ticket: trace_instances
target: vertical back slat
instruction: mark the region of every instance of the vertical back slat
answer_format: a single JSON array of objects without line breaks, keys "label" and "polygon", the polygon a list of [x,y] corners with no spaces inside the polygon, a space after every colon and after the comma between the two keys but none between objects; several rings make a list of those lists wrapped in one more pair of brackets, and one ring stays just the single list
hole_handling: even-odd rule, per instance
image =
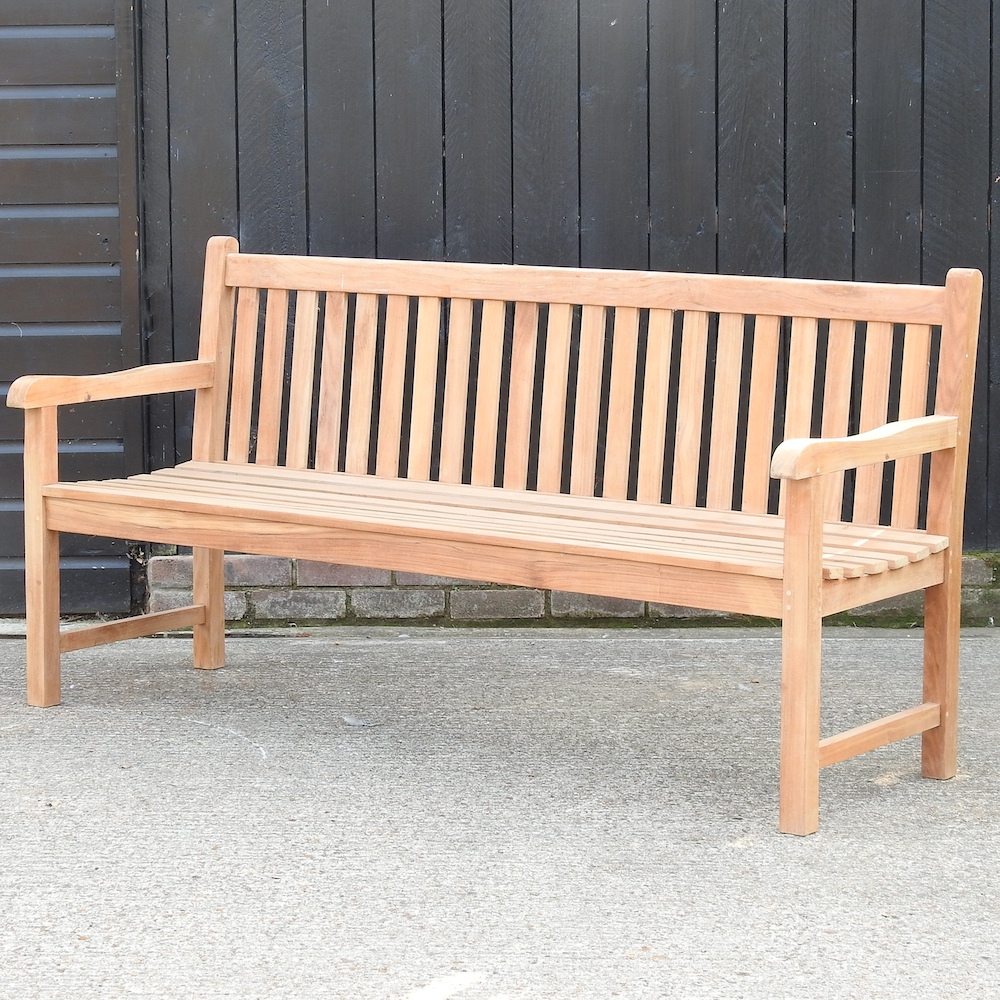
[{"label": "vertical back slat", "polygon": [[[784,423],[784,439],[810,437],[815,389],[816,361],[818,334],[818,320],[810,317],[792,317]],[[779,512],[784,512],[784,495],[787,487],[783,481],[779,501]]]},{"label": "vertical back slat", "polygon": [[755,317],[751,363],[746,442],[741,509],[753,513],[767,513],[771,481],[769,472],[773,442],[780,332],[780,317],[759,314]]},{"label": "vertical back slat", "polygon": [[236,309],[234,355],[232,372],[227,451],[227,461],[248,462],[257,346],[260,293],[257,288],[239,288]]},{"label": "vertical back slat", "polygon": [[632,444],[633,418],[639,330],[639,309],[632,307],[618,307],[615,311],[612,351],[609,402],[602,495],[614,499],[627,499]]},{"label": "vertical back slat", "polygon": [[742,376],[744,321],[744,315],[727,313],[719,316],[715,375],[713,391],[712,417],[707,490],[707,507],[719,510],[731,510],[733,506],[733,495],[735,472],[736,438]]},{"label": "vertical back slat", "polygon": [[566,417],[569,364],[573,319],[573,307],[566,304],[553,304],[549,308],[547,325],[539,437],[541,442],[536,489],[541,492],[558,493],[562,486],[562,464]]},{"label": "vertical back slat", "polygon": [[662,499],[667,410],[668,409],[670,365],[673,339],[673,311],[653,308],[649,313],[642,402],[637,489],[637,500],[644,503],[659,503]]},{"label": "vertical back slat", "polygon": [[257,422],[257,438],[254,461],[258,464],[273,465],[277,464],[281,422],[281,413],[285,367],[285,348],[287,336],[289,292],[283,289],[267,289],[263,353],[261,365],[260,394]]},{"label": "vertical back slat", "polygon": [[285,463],[288,467],[303,469],[308,466],[312,410],[318,317],[318,293],[311,291],[299,291],[296,297],[295,319],[292,354],[292,370],[289,395],[289,416]]},{"label": "vertical back slat", "polygon": [[570,490],[574,495],[594,496],[600,411],[600,391],[603,365],[606,315],[604,307],[584,305],[582,309],[578,371],[573,431]]},{"label": "vertical back slat", "polygon": [[678,388],[677,427],[675,443],[671,503],[680,506],[696,506],[698,479],[701,452],[703,408],[707,359],[709,318],[706,312],[691,311],[684,314],[683,323],[680,368]]},{"label": "vertical back slat", "polygon": [[355,474],[364,474],[368,472],[377,339],[378,313],[378,296],[371,294],[360,294],[356,296],[353,348],[351,362],[351,377],[345,471]]},{"label": "vertical back slat", "polygon": [[523,489],[527,486],[528,459],[529,455],[539,312],[537,303],[518,302],[515,306],[508,401],[503,482],[506,488]]},{"label": "vertical back slat", "polygon": [[407,474],[408,478],[429,480],[431,472],[433,429],[436,402],[438,353],[440,326],[440,300],[434,297],[421,297],[418,302],[411,416],[411,426]]},{"label": "vertical back slat", "polygon": [[473,485],[491,486],[495,485],[500,395],[506,315],[506,303],[498,300],[485,300],[482,305],[482,313],[477,376],[471,481]]},{"label": "vertical back slat", "polygon": [[389,295],[387,299],[383,345],[376,453],[376,475],[391,478],[398,476],[403,422],[403,405],[409,325],[409,298],[401,295]]},{"label": "vertical back slat", "polygon": [[344,373],[348,297],[346,293],[332,292],[326,295],[325,304],[319,404],[317,418],[315,467],[319,471],[337,471],[339,467],[341,427],[343,407]]},{"label": "vertical back slat", "polygon": [[452,299],[450,303],[442,435],[439,478],[442,482],[457,483],[462,481],[466,436],[467,408],[471,351],[473,307],[471,301],[464,299]]},{"label": "vertical back slat", "polygon": [[[893,334],[892,324],[886,323],[868,323],[866,330],[859,432],[864,432],[884,424],[887,418]],[[853,520],[861,523],[878,524],[881,508],[883,473],[883,464],[861,467],[856,473]]]},{"label": "vertical back slat", "polygon": [[[842,437],[849,433],[855,345],[855,322],[848,320],[832,320],[829,324],[823,403],[822,437]],[[830,521],[839,521],[842,516],[844,484],[844,472],[828,474],[824,482],[824,518]]]},{"label": "vertical back slat", "polygon": [[[931,344],[931,327],[916,324],[905,327],[904,336],[898,419],[903,420],[926,415]],[[909,528],[916,527],[918,522],[919,490],[922,462],[920,455],[898,460],[895,464],[893,484],[892,523],[896,527]]]}]

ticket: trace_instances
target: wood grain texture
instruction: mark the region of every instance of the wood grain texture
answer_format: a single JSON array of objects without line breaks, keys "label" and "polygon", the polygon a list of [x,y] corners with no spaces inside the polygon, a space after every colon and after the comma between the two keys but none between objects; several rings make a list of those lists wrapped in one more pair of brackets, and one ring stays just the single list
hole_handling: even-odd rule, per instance
[{"label": "wood grain texture", "polygon": [[403,5],[387,0],[374,0],[375,135],[378,255],[388,257],[440,259],[444,256],[443,165],[442,148],[443,123],[440,97],[442,82],[442,33],[440,0],[413,0]]},{"label": "wood grain texture", "polygon": [[308,197],[308,243],[310,253],[374,256],[376,252],[376,197],[373,33],[373,0],[305,0],[305,109],[306,131],[305,161]]},{"label": "wood grain texture", "polygon": [[701,312],[688,312],[684,315],[678,389],[677,426],[672,483],[671,503],[689,507],[697,503],[698,481],[701,459],[705,381],[709,340],[708,336],[709,316]]},{"label": "wood grain texture", "polygon": [[239,184],[241,205],[253,208],[240,214],[240,237],[246,247],[270,252],[303,253],[307,251],[306,204],[304,74],[302,9],[275,2],[235,0],[238,98]]},{"label": "wood grain texture", "polygon": [[266,307],[260,381],[260,393],[257,411],[256,446],[254,450],[254,461],[261,464],[274,465],[278,463],[281,440],[283,405],[285,394],[286,345],[289,321],[289,293],[285,290],[268,289],[266,297]]},{"label": "wood grain texture", "polygon": [[633,449],[633,421],[639,339],[639,315],[636,309],[620,308],[615,311],[612,350],[602,496],[614,499],[624,499],[628,496],[630,471]]},{"label": "wood grain texture", "polygon": [[720,61],[718,83],[718,127],[719,269],[725,273],[779,275],[784,272],[784,3],[780,0],[721,0],[718,9],[718,45],[727,56]]},{"label": "wood grain texture", "polygon": [[418,302],[418,313],[417,320],[407,478],[429,479],[431,474],[432,450],[438,384],[438,357],[440,344],[441,304],[437,298],[421,297]]},{"label": "wood grain texture", "polygon": [[[948,269],[956,265],[986,268],[989,262],[988,204],[983,197],[982,178],[988,175],[990,161],[989,132],[981,126],[990,116],[989,88],[990,9],[969,0],[950,0],[928,6],[925,16],[925,99],[923,129],[924,178],[924,220],[922,272],[923,281],[942,282]],[[987,486],[991,456],[989,428],[985,416],[990,385],[987,365],[983,362],[977,370],[975,388],[975,412],[985,414],[972,423],[967,478],[966,518],[975,544],[984,544],[989,510]]]},{"label": "wood grain texture", "polygon": [[922,0],[901,0],[888,4],[875,0],[856,0],[855,190],[856,220],[854,278],[875,281],[915,281],[920,279],[922,48]]},{"label": "wood grain texture", "polygon": [[443,0],[443,33],[445,184],[448,204],[446,216],[445,246],[448,259],[505,262],[513,261],[512,200],[512,147],[510,3],[493,0]]},{"label": "wood grain texture", "polygon": [[648,121],[648,86],[646,66],[647,26],[646,3],[610,0],[581,0],[579,27],[580,49],[580,149],[581,263],[586,266],[611,266],[642,269],[649,266]]},{"label": "wood grain texture", "polygon": [[579,68],[579,49],[576,5],[540,4],[533,0],[511,0],[511,50],[513,177],[513,253],[515,263],[580,264],[579,223],[579,93],[577,83]]},{"label": "wood grain texture", "polygon": [[[527,485],[535,384],[536,354],[538,343],[539,308],[536,303],[517,303],[515,307],[506,418],[505,449],[503,472],[503,486],[524,490]],[[547,443],[545,451],[550,450]]]},{"label": "wood grain texture", "polygon": [[345,371],[348,309],[347,295],[343,293],[327,293],[325,297],[323,341],[321,366],[322,376],[320,386],[317,419],[315,467],[321,471],[335,471],[340,468],[341,442],[341,426],[344,407]]},{"label": "wood grain texture", "polygon": [[406,386],[406,365],[409,329],[409,299],[404,296],[390,296],[387,301],[385,326],[381,362],[381,379],[379,397],[378,434],[376,452],[376,475],[394,477],[400,473],[400,458],[404,418],[403,405]]},{"label": "wood grain texture", "polygon": [[744,317],[738,314],[726,313],[719,317],[712,403],[711,429],[707,486],[707,506],[728,511],[733,508],[739,408],[741,391],[744,331]]},{"label": "wood grain texture", "polygon": [[605,348],[606,314],[604,309],[586,306],[582,309],[571,462],[571,493],[584,496],[595,496],[597,473],[601,383]]},{"label": "wood grain texture", "polygon": [[663,488],[670,368],[673,340],[673,312],[668,310],[651,310],[649,315],[643,386],[637,485],[637,501],[645,503],[658,503],[662,500]]},{"label": "wood grain texture", "polygon": [[768,509],[771,484],[769,469],[773,444],[780,333],[780,319],[775,316],[757,316],[755,320],[753,346],[751,361],[751,376],[741,509],[751,512],[765,513]]},{"label": "wood grain texture", "polygon": [[351,373],[349,411],[345,469],[351,473],[368,473],[371,437],[371,423],[374,403],[375,375],[377,348],[379,302],[377,297],[372,295],[359,295],[356,300],[350,368]]},{"label": "wood grain texture", "polygon": [[445,378],[439,477],[443,482],[462,483],[465,465],[467,414],[471,360],[473,312],[472,301],[465,299],[452,299],[449,306],[446,373]]},{"label": "wood grain texture", "polygon": [[[537,489],[542,492],[558,493],[563,485],[563,449],[567,419],[568,385],[573,323],[573,308],[564,304],[553,304],[549,308],[542,387],[542,401],[539,434],[539,459],[537,477]],[[545,442],[545,447],[541,449],[541,442]]]},{"label": "wood grain texture", "polygon": [[786,275],[846,279],[853,277],[853,180],[854,0],[832,0],[818,5],[808,0],[788,0],[786,7],[786,119],[785,180],[787,214]]},{"label": "wood grain texture", "polygon": [[717,268],[716,157],[717,148],[716,89],[716,12],[713,5],[696,0],[649,0],[649,72],[650,266],[667,270],[714,272]]},{"label": "wood grain texture", "polygon": [[230,284],[293,289],[304,286],[323,291],[353,290],[373,294],[412,294],[418,285],[422,294],[475,299],[503,299],[512,293],[511,280],[516,274],[518,300],[593,305],[788,316],[857,319],[860,315],[871,321],[941,324],[945,310],[945,297],[942,287],[916,285],[899,294],[899,289],[876,283],[819,281],[725,275],[693,275],[663,272],[518,265],[516,269],[503,265],[397,260],[370,261],[357,259],[259,255],[241,254],[229,263],[226,280]]}]

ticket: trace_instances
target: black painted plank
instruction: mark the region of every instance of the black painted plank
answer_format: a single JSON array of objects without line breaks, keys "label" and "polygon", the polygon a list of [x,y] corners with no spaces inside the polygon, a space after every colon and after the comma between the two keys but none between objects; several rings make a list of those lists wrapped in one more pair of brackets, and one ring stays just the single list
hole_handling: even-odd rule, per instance
[{"label": "black painted plank", "polygon": [[70,146],[50,152],[44,149],[28,151],[29,155],[6,156],[4,150],[0,148],[0,188],[6,205],[51,204],[115,204],[118,199],[118,183],[117,160],[114,154],[114,147],[96,151],[102,155],[82,156]]},{"label": "black painted plank", "polygon": [[[81,558],[68,565],[61,565],[60,584],[60,609],[62,614],[123,614],[130,610],[130,566],[127,557],[91,559]],[[0,559],[0,606],[6,614],[24,615],[24,584],[23,565],[19,561]]]},{"label": "black painted plank", "polygon": [[[143,204],[141,265],[143,292],[141,321],[143,360],[150,363],[175,361],[171,280],[171,236],[170,137],[168,96],[166,0],[144,0],[141,37],[143,154],[141,167]],[[176,462],[174,416],[175,398],[160,396],[147,402],[148,456],[151,468],[162,468]]]},{"label": "black painted plank", "polygon": [[3,359],[2,378],[6,383],[21,375],[42,373],[59,374],[91,374],[113,371],[124,367],[121,329],[116,323],[96,324],[73,323],[65,324],[33,324],[0,322],[0,355]]},{"label": "black painted plank", "polygon": [[[105,439],[121,439],[126,432],[128,424],[135,419],[130,413],[126,418],[125,407],[118,402],[101,402],[73,408],[61,408],[60,413],[60,433],[67,438],[92,440]],[[0,446],[9,449],[14,442],[19,449],[23,433],[23,411],[4,407],[0,412],[0,440],[6,443]],[[20,461],[19,456],[15,466],[7,466],[6,478],[0,475],[0,496],[21,496]],[[83,365],[61,366],[49,358],[40,360],[36,358],[34,364],[24,365],[21,373],[35,373],[42,369],[46,372],[56,372],[70,366],[75,373],[83,370]],[[99,466],[92,468],[92,476],[118,474],[117,470],[105,469],[103,474]],[[9,549],[6,541],[0,535],[0,552]],[[130,471],[134,471],[135,459],[130,453]],[[12,483],[16,480],[17,488],[12,492]],[[0,396],[0,404],[5,397],[4,391]],[[12,368],[11,377],[16,373]]]},{"label": "black painted plank", "polygon": [[447,193],[445,244],[447,259],[508,263],[513,260],[510,29],[510,0],[444,0],[443,13],[445,132],[445,189]]},{"label": "black painted plank", "polygon": [[[59,459],[60,478],[65,481],[76,481],[109,477],[120,477],[127,474],[123,445],[120,440],[97,440],[75,437],[71,425],[64,428],[61,424]],[[14,493],[3,492],[5,497],[20,497],[22,493],[22,448],[20,443],[4,445],[0,451],[0,482],[16,484],[18,490]],[[110,413],[111,407],[105,410]]]},{"label": "black painted plank", "polygon": [[0,86],[23,86],[40,85],[53,86],[113,84],[115,79],[115,42],[113,32],[108,28],[93,29],[101,33],[94,36],[76,34],[66,37],[61,36],[59,26],[40,30],[27,29],[7,35],[0,34]]},{"label": "black painted plank", "polygon": [[579,265],[579,107],[578,82],[579,57],[577,3],[540,4],[535,0],[512,0],[513,249],[515,262],[561,265]]},{"label": "black painted plank", "polygon": [[784,269],[783,222],[784,211],[783,162],[784,97],[784,4],[779,0],[721,0],[719,7],[719,91],[718,95],[719,163],[719,270],[724,273],[780,275]]},{"label": "black painted plank", "polygon": [[[123,556],[126,552],[126,543],[122,540],[111,539],[68,533],[64,533],[60,539],[60,550],[63,557],[100,556]],[[23,504],[16,500],[0,500],[0,537],[10,541],[10,550],[19,555],[23,553],[24,541]]]},{"label": "black painted plank", "polygon": [[325,0],[305,0],[306,32],[306,55],[307,177],[309,205],[309,246],[312,253],[357,256],[375,256],[376,250],[374,131],[373,20],[372,0],[340,0],[332,5]]},{"label": "black painted plank", "polygon": [[403,6],[390,0],[374,0],[377,233],[380,257],[439,259],[444,255],[443,129],[442,112],[442,32],[440,0],[411,0]]},{"label": "black painted plank", "polygon": [[[206,242],[211,235],[237,235],[237,182],[235,28],[232,4],[206,4],[196,0],[169,0],[166,36],[169,40],[168,84],[170,135],[170,200],[173,355],[179,360],[195,357],[197,352],[202,278]],[[186,458],[190,453],[192,407],[185,400],[176,410],[178,455]]]},{"label": "black painted plank", "polygon": [[[989,270],[986,276],[984,308],[988,335],[980,344],[980,351],[985,354],[988,368],[988,400],[986,417],[989,429],[987,444],[987,494],[988,498],[986,546],[992,550],[1000,550],[1000,457],[997,453],[1000,448],[1000,228],[994,223],[990,228],[989,251]],[[994,44],[992,48],[992,64],[990,105],[991,135],[992,141],[989,183],[991,220],[1000,220],[1000,130],[995,123],[1000,123],[1000,45]]]},{"label": "black painted plank", "polygon": [[119,261],[119,220],[117,214],[88,215],[84,214],[64,215],[54,214],[58,209],[52,211],[27,209],[24,214],[13,215],[15,209],[0,207],[0,263],[111,263]]},{"label": "black painted plank", "polygon": [[118,269],[108,266],[70,266],[47,268],[43,266],[27,268],[8,266],[0,267],[0,323],[46,323],[117,322],[121,316],[121,296]]},{"label": "black painted plank", "polygon": [[713,273],[717,269],[716,168],[716,6],[697,0],[650,0],[649,69],[650,104],[649,153],[651,235],[650,240],[650,265],[656,269]]},{"label": "black painted plank", "polygon": [[243,249],[261,252],[306,253],[307,247],[305,176],[305,115],[303,91],[303,31],[301,6],[255,0],[236,0],[237,98],[239,158],[240,239]]},{"label": "black painted plank", "polygon": [[898,0],[889,4],[876,0],[857,0],[856,17],[855,197],[856,201],[855,279],[879,281],[917,281],[920,277],[922,63],[922,0]]},{"label": "black painted plank", "polygon": [[645,0],[580,0],[580,154],[581,261],[584,265],[647,269],[649,261],[648,135],[647,26]]},{"label": "black painted plank", "polygon": [[47,95],[48,88],[28,88],[24,97],[0,99],[0,141],[5,145],[79,144],[94,145],[114,143],[117,137],[117,106],[113,86],[103,86],[96,88],[67,88],[71,94],[82,90],[81,96],[62,96],[62,88],[56,88]]},{"label": "black painted plank", "polygon": [[0,0],[0,25],[64,25],[113,24],[115,19],[115,0],[43,0]]},{"label": "black painted plank", "polygon": [[[923,280],[939,283],[950,266],[988,267],[987,183],[990,164],[989,131],[983,126],[989,119],[990,49],[990,10],[975,0],[942,0],[925,6],[924,182]],[[988,491],[988,348],[981,352],[976,381],[966,512],[966,547],[981,548],[986,544]]]},{"label": "black painted plank", "polygon": [[787,0],[786,83],[786,273],[791,276],[838,279],[851,279],[853,269],[853,0],[828,0],[820,5],[811,0]]}]

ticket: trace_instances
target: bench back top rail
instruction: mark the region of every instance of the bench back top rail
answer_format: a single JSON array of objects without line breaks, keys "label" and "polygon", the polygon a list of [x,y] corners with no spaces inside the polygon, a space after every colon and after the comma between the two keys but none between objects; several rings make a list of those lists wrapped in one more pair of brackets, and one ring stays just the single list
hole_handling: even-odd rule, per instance
[{"label": "bench back top rail", "polygon": [[[444,481],[764,513],[779,511],[782,501],[768,468],[775,443],[793,437],[835,437],[934,412],[959,416],[960,438],[967,438],[977,322],[967,272],[953,271],[946,287],[903,286],[683,274],[239,254],[235,239],[214,238],[207,259],[201,356],[217,363],[216,387],[199,391],[195,424],[195,458]],[[918,457],[830,478],[826,488],[827,517],[912,528],[921,522],[928,463]]]}]

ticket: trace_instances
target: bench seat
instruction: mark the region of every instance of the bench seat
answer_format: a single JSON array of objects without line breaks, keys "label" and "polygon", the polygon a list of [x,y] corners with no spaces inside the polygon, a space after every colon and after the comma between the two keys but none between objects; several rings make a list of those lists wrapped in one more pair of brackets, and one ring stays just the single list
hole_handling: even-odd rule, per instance
[{"label": "bench seat", "polygon": [[[124,479],[54,484],[45,487],[52,527],[100,533],[113,523],[118,531],[173,544],[217,545],[244,552],[294,544],[297,525],[303,529],[301,557],[314,553],[319,529],[335,553],[364,565],[396,569],[408,555],[426,572],[428,563],[495,556],[477,575],[475,562],[448,574],[559,588],[561,558],[595,559],[594,578],[614,566],[632,583],[614,582],[613,595],[664,601],[658,570],[662,567],[780,580],[783,572],[784,517],[777,515],[689,508],[491,488],[231,463],[189,462],[172,468]],[[947,547],[948,538],[924,531],[836,522],[824,525],[822,568],[824,581],[846,580],[891,573],[927,560]],[[716,609],[780,617],[766,590],[748,608],[724,587],[715,600]],[[683,589],[670,588],[671,603],[685,604]],[[562,586],[580,586],[575,572],[566,573]],[[706,608],[705,595],[690,604]],[[267,544],[276,531],[281,542]]]}]

